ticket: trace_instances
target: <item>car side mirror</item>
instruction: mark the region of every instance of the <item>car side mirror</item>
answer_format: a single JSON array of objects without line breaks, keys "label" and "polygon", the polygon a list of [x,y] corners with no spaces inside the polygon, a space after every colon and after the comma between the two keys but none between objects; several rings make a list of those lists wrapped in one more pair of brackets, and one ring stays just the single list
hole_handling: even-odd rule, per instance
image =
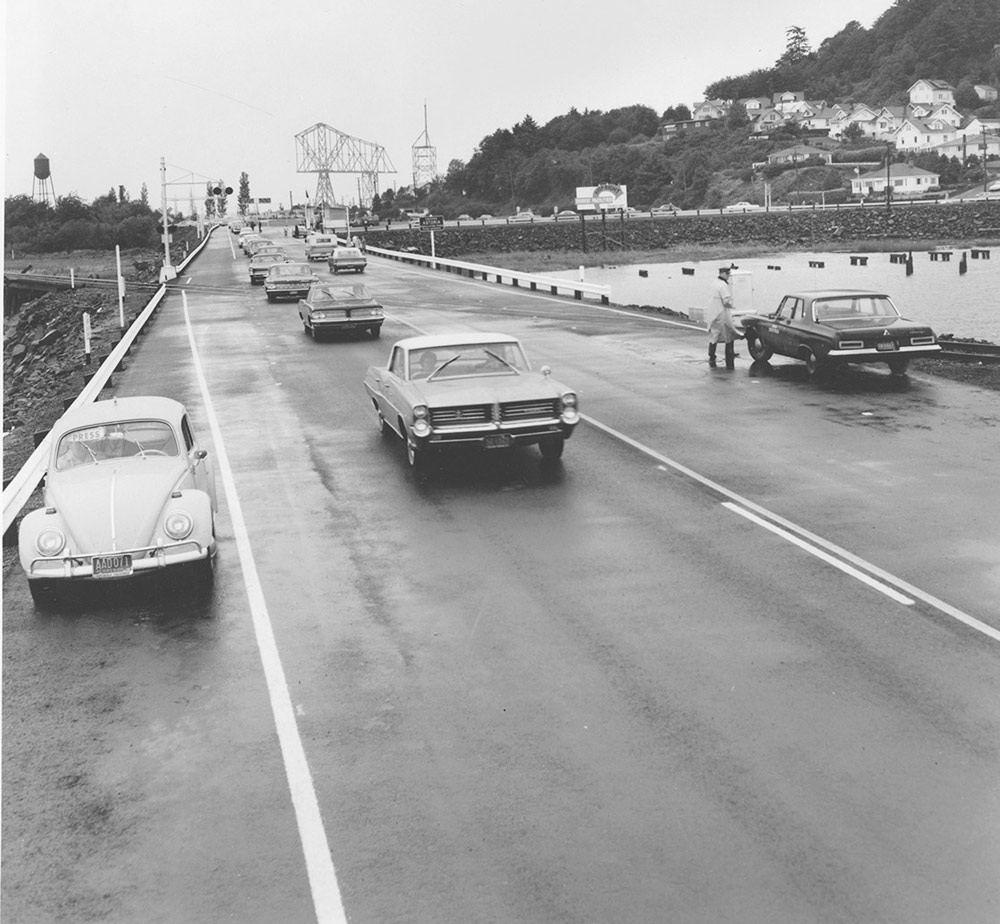
[{"label": "car side mirror", "polygon": [[204,449],[197,449],[194,453],[194,458],[199,461],[204,460],[208,455],[208,451]]}]

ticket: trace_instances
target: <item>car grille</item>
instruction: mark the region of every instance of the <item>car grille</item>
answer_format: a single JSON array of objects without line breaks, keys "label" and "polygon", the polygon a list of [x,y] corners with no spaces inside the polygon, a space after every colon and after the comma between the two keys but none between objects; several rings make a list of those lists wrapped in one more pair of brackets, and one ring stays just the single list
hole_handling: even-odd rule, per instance
[{"label": "car grille", "polygon": [[500,409],[501,420],[508,422],[514,422],[522,420],[549,419],[559,416],[558,400],[553,399],[543,399],[539,400],[512,402],[501,404]]},{"label": "car grille", "polygon": [[508,402],[497,405],[489,404],[432,408],[430,414],[432,427],[440,427],[484,424],[492,422],[513,423],[547,420],[559,417],[558,399],[541,399],[539,400]]},{"label": "car grille", "polygon": [[492,418],[492,405],[472,405],[440,408],[433,408],[430,413],[432,426],[437,427],[489,423]]}]

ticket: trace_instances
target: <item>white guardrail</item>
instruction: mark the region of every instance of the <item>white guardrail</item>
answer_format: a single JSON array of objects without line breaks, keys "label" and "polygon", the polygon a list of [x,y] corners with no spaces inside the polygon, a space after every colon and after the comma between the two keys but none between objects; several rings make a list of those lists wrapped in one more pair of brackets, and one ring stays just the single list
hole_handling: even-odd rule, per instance
[{"label": "white guardrail", "polygon": [[534,292],[540,287],[548,289],[555,296],[560,290],[573,293],[575,299],[582,300],[584,293],[597,296],[604,305],[610,304],[611,286],[594,284],[517,271],[462,261],[439,258],[417,253],[394,251],[368,245],[365,252],[387,258],[422,265],[432,269],[438,269],[488,280],[492,277],[496,283],[502,283],[505,278],[515,287],[525,284]]},{"label": "white guardrail", "polygon": [[[168,291],[167,284],[162,284],[119,342],[66,410],[67,411],[95,400],[122,362],[145,325],[154,314]],[[45,474],[50,449],[51,435],[45,434],[28,459],[2,492],[3,518],[3,533],[5,537],[10,528]],[[178,270],[182,270],[197,256],[207,243],[215,228],[211,228],[198,246],[179,265]]]}]

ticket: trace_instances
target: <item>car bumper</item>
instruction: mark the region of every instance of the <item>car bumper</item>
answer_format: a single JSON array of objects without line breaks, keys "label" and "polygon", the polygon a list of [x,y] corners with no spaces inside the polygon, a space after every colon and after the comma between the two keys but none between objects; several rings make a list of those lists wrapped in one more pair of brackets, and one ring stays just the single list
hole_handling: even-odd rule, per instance
[{"label": "car bumper", "polygon": [[931,345],[905,346],[892,350],[878,350],[874,348],[846,349],[832,349],[826,354],[826,358],[830,360],[848,362],[885,362],[895,357],[904,356],[908,358],[917,358],[934,355],[942,350],[939,344]]},{"label": "car bumper", "polygon": [[530,445],[552,437],[570,438],[579,419],[555,419],[517,423],[499,423],[487,425],[444,427],[433,428],[428,435],[413,434],[421,447],[442,447],[448,445],[478,446],[486,449],[517,445]]},{"label": "car bumper", "polygon": [[265,290],[266,294],[278,297],[288,297],[303,298],[309,295],[311,287],[310,283],[295,287],[282,287],[270,286],[265,283]]},{"label": "car bumper", "polygon": [[132,573],[119,576],[95,577],[92,559],[103,555],[87,555],[34,559],[27,570],[27,579],[92,581],[98,583],[118,580],[124,580],[139,574],[157,571],[168,567],[206,559],[215,553],[215,545],[204,545],[195,540],[187,540],[160,547],[126,550],[104,554],[130,555],[132,559]]},{"label": "car bumper", "polygon": [[310,324],[316,331],[349,331],[373,328],[380,328],[383,322],[384,318],[365,318],[341,320],[310,320]]}]

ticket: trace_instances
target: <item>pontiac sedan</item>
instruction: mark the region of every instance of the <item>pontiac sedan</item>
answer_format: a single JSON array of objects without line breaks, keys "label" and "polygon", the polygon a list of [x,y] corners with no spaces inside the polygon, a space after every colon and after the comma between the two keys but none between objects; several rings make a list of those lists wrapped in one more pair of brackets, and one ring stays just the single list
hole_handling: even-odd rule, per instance
[{"label": "pontiac sedan", "polygon": [[261,253],[253,256],[250,261],[249,268],[249,278],[251,285],[263,285],[273,265],[285,263],[285,257],[279,253]]},{"label": "pontiac sedan", "polygon": [[886,362],[892,375],[904,375],[912,358],[932,355],[941,349],[930,326],[904,319],[887,294],[867,290],[833,289],[797,292],[786,295],[775,312],[767,316],[750,315],[741,320],[751,356],[758,361],[767,361],[774,353],[803,360],[810,375],[815,375],[825,369],[853,363]]},{"label": "pontiac sedan", "polygon": [[51,433],[51,452],[45,478],[44,506],[25,515],[19,530],[19,556],[34,600],[43,604],[61,591],[77,585],[125,579],[179,568],[191,570],[192,585],[210,586],[216,548],[214,517],[217,509],[214,471],[207,450],[196,441],[184,406],[171,399],[156,396],[120,398],[95,402],[64,414]]},{"label": "pontiac sedan", "polygon": [[382,306],[374,299],[365,285],[356,284],[349,287],[338,288],[334,285],[325,286],[313,292],[310,297],[299,301],[299,313],[305,332],[318,341],[328,333],[366,331],[373,337],[379,337],[384,317]]},{"label": "pontiac sedan", "polygon": [[287,262],[271,265],[264,281],[264,286],[268,301],[275,301],[280,298],[298,298],[307,297],[313,284],[317,278],[308,263],[299,263]]},{"label": "pontiac sedan", "polygon": [[410,466],[421,466],[431,450],[470,445],[485,450],[537,444],[545,460],[557,460],[579,420],[577,394],[552,378],[548,366],[533,372],[518,339],[508,335],[473,333],[411,337],[395,343],[385,367],[370,366],[363,382],[382,433],[393,431],[405,441]]},{"label": "pontiac sedan", "polygon": [[366,257],[358,247],[345,247],[337,246],[328,258],[328,267],[334,275],[345,270],[350,270],[361,274],[365,270],[367,263]]}]

